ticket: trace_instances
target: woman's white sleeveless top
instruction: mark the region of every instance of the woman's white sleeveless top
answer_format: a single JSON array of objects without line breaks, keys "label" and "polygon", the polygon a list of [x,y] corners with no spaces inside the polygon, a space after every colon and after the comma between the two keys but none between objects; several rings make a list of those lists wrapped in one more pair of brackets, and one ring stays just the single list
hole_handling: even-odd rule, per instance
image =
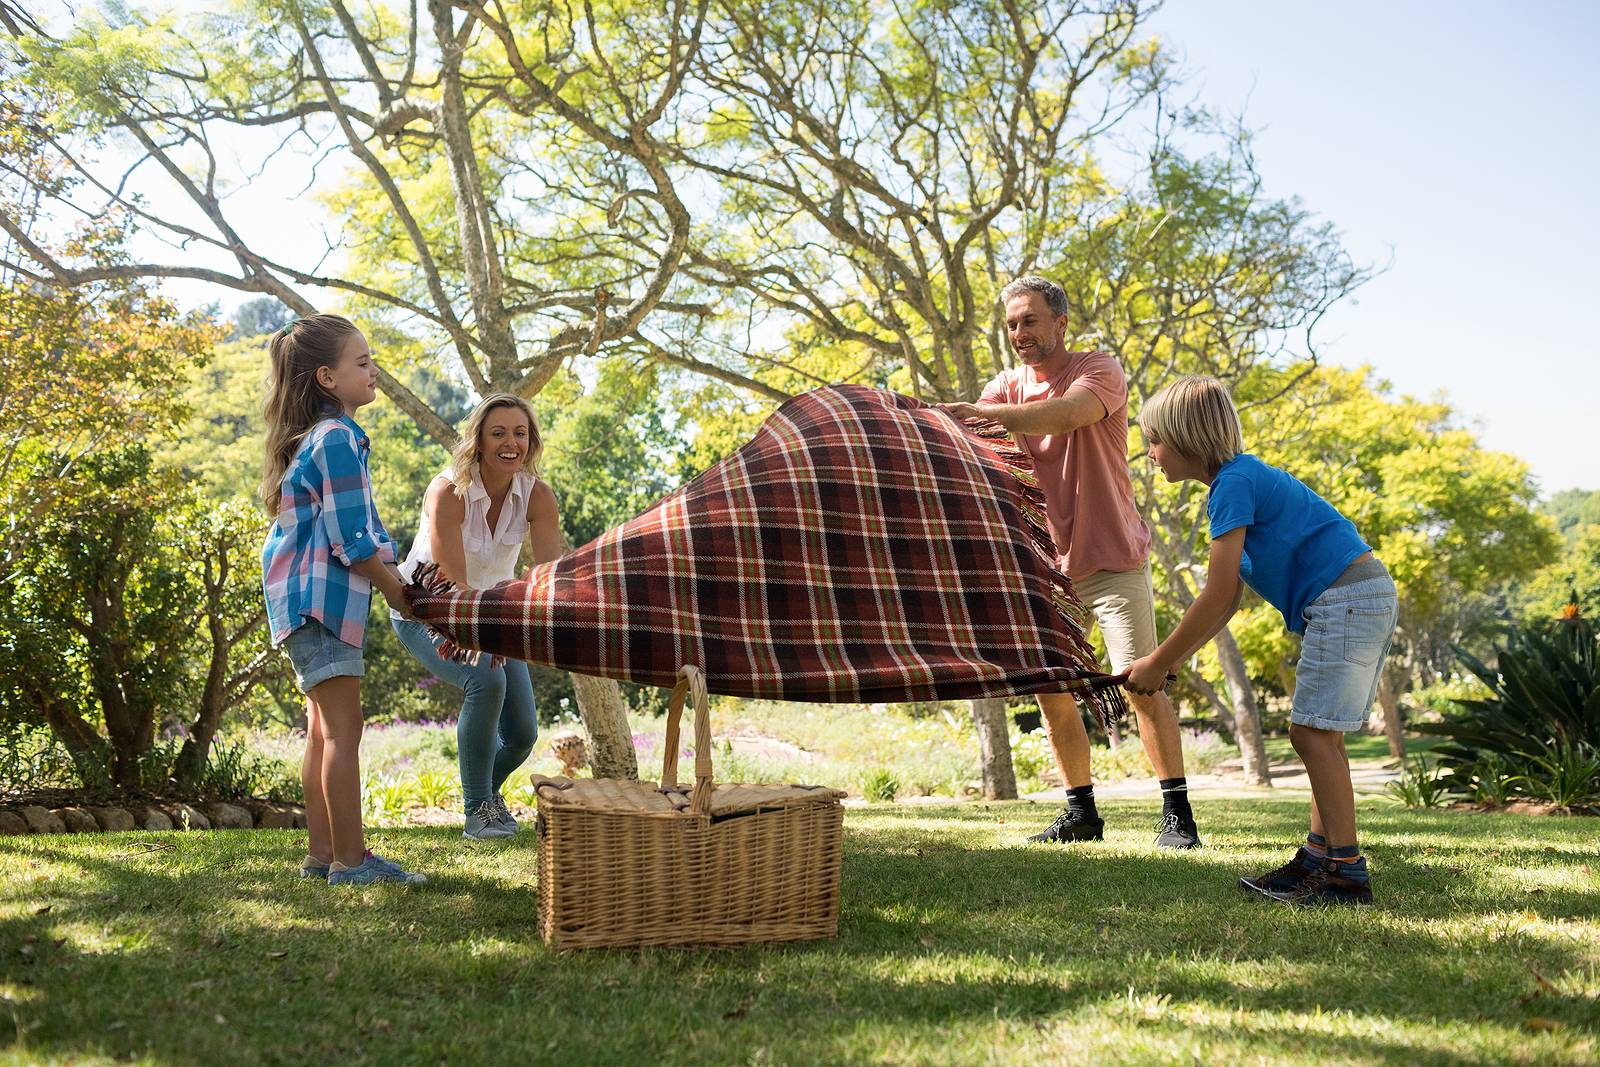
[{"label": "woman's white sleeveless top", "polygon": [[[465,512],[462,522],[462,537],[468,584],[475,589],[485,589],[514,578],[521,547],[526,539],[529,524],[527,517],[529,501],[536,478],[527,471],[517,471],[499,513],[496,528],[490,531],[487,520],[492,499],[482,484],[478,466],[474,464],[465,502]],[[405,562],[397,569],[408,582],[419,565],[433,561],[431,549],[431,519],[424,506],[415,540]]]}]

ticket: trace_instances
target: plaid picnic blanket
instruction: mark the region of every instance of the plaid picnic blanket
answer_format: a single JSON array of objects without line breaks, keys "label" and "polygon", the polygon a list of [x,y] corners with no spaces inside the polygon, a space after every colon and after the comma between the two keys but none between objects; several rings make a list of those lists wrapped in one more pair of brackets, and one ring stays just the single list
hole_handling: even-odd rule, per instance
[{"label": "plaid picnic blanket", "polygon": [[649,510],[560,559],[534,567],[527,577],[486,590],[453,590],[434,568],[407,589],[416,617],[466,647],[592,675],[671,687],[682,663],[701,667],[711,693],[830,702],[917,701],[1073,690],[1108,722],[1123,715],[1122,696],[1102,673],[1085,635],[1090,616],[1058,569],[1029,460],[996,426],[964,425],[942,411],[905,396],[860,385],[815,389],[783,404],[746,445]]}]

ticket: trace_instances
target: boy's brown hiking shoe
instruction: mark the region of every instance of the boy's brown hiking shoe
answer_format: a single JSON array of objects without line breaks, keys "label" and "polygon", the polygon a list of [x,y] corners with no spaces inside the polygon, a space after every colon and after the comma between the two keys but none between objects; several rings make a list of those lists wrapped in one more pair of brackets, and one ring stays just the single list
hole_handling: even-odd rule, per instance
[{"label": "boy's brown hiking shoe", "polygon": [[1290,861],[1273,870],[1257,876],[1240,878],[1239,883],[1241,888],[1266,895],[1285,892],[1293,889],[1318,869],[1317,862],[1304,847],[1298,849]]},{"label": "boy's brown hiking shoe", "polygon": [[1327,904],[1372,904],[1374,899],[1369,879],[1358,880],[1347,877],[1341,872],[1337,862],[1329,860],[1290,890],[1266,894],[1271,897],[1289,904],[1304,906]]}]

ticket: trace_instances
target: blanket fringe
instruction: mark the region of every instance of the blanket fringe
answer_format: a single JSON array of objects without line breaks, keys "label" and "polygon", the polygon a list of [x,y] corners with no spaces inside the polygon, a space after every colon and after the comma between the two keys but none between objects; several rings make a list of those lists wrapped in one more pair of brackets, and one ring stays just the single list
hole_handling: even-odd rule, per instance
[{"label": "blanket fringe", "polygon": [[[446,596],[456,591],[457,586],[444,574],[438,562],[428,562],[415,567],[411,582],[403,589],[409,604],[419,599]],[[455,638],[430,624],[425,624],[430,637],[441,640],[437,650],[442,659],[464,664],[472,652],[459,644]]]},{"label": "blanket fringe", "polygon": [[1070,579],[1058,569],[1056,547],[1049,530],[1044,495],[1039,485],[1032,455],[1017,445],[1011,432],[997,421],[976,419],[959,423],[966,435],[1006,465],[1014,476],[1017,486],[1016,500],[1036,554],[1054,581],[1053,605],[1058,614],[1072,626],[1074,650],[1085,667],[1084,677],[1068,688],[1092,707],[1102,727],[1107,733],[1127,719],[1127,704],[1118,677],[1099,674],[1097,657],[1087,637],[1090,624],[1087,612],[1075,595]]}]

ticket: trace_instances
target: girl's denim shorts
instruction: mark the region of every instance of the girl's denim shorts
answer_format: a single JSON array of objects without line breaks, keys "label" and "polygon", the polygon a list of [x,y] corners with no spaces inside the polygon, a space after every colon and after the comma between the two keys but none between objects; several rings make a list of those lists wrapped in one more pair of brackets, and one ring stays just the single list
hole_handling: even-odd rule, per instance
[{"label": "girl's denim shorts", "polygon": [[1379,677],[1396,627],[1398,611],[1397,591],[1387,573],[1327,589],[1303,611],[1307,625],[1297,668],[1291,722],[1305,727],[1352,733],[1363,726],[1377,692]]},{"label": "girl's denim shorts", "polygon": [[283,645],[295,670],[297,686],[306,694],[318,684],[331,678],[343,676],[362,677],[364,673],[363,649],[343,642],[318,620],[307,618],[300,627],[290,633]]}]

